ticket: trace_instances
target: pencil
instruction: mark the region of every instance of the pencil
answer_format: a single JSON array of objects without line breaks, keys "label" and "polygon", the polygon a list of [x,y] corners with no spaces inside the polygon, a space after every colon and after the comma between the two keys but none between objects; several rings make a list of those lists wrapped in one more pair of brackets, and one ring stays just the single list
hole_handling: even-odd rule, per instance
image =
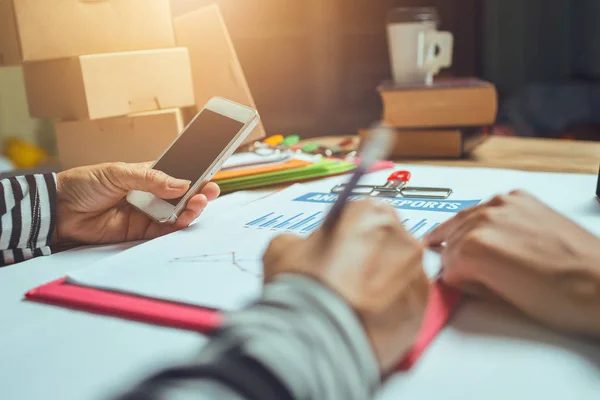
[{"label": "pencil", "polygon": [[359,164],[330,210],[325,219],[323,226],[324,231],[330,232],[335,226],[348,200],[354,189],[362,177],[369,169],[374,162],[384,159],[388,156],[393,143],[393,134],[391,129],[383,127],[377,127],[374,131],[367,139],[360,154],[359,160]]}]

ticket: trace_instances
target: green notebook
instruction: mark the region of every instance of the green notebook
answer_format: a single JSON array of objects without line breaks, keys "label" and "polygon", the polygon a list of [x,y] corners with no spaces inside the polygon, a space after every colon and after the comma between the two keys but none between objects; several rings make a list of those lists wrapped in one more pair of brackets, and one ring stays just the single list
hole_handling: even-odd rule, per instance
[{"label": "green notebook", "polygon": [[235,178],[219,180],[214,180],[220,186],[222,193],[228,193],[236,191],[288,183],[292,183],[307,180],[337,175],[345,173],[353,170],[357,167],[354,163],[345,161],[328,159],[323,159],[313,164],[303,167],[286,170]]}]

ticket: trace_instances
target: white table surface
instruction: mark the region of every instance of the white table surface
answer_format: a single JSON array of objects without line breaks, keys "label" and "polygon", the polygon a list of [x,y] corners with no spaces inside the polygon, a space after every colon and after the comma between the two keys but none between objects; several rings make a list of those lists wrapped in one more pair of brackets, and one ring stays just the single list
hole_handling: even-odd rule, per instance
[{"label": "white table surface", "polygon": [[[0,269],[0,400],[58,399],[62,400],[105,399],[129,387],[147,375],[161,368],[193,357],[207,341],[196,333],[150,325],[23,301],[23,294],[30,289],[63,276],[69,272],[87,267],[93,262],[121,251],[128,246],[121,245],[78,249]],[[454,399],[458,400],[553,399],[594,399],[600,397],[600,344],[554,333],[531,322],[514,311],[503,306],[471,301],[462,305],[447,328],[442,332],[412,371],[394,377],[386,384],[379,397],[383,399]],[[224,212],[238,200],[226,197],[210,205],[207,214]]]}]

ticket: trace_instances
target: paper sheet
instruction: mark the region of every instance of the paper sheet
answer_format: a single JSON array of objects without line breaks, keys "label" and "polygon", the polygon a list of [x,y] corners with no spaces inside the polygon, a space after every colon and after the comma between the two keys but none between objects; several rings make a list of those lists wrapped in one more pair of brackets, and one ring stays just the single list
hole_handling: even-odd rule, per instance
[{"label": "paper sheet", "polygon": [[[335,199],[329,192],[334,185],[348,179],[339,177],[310,184],[297,185],[265,199],[259,200],[229,215],[201,220],[190,229],[152,241],[70,276],[72,280],[84,285],[222,309],[236,309],[260,295],[262,280],[262,255],[267,245],[274,236],[284,231],[307,235],[319,226],[325,214]],[[467,185],[462,189],[457,184],[452,200],[443,201],[393,200],[405,225],[416,237],[420,237],[441,222],[451,217],[461,209],[472,205],[481,200]],[[428,254],[429,274],[435,275],[440,266],[436,254]],[[390,170],[370,175],[366,180],[375,183],[385,182]]]},{"label": "paper sheet", "polygon": [[221,169],[224,170],[247,168],[258,165],[273,165],[286,162],[293,157],[290,153],[281,152],[263,156],[252,152],[243,152],[231,155],[223,165]]},{"label": "paper sheet", "polygon": [[262,155],[252,152],[246,152],[236,153],[229,157],[223,165],[221,171],[239,170],[251,168],[259,166],[269,166],[282,164],[292,159],[296,159],[313,162],[318,160],[318,157],[305,154],[300,154],[290,151],[281,151],[277,152],[273,152],[272,154]]},{"label": "paper sheet", "polygon": [[206,220],[209,218],[221,217],[227,214],[232,210],[237,210],[244,206],[271,194],[271,191],[262,190],[262,191],[257,190],[255,191],[241,191],[222,196],[210,202],[206,209],[203,211],[201,216],[192,222],[192,225],[201,220]]},{"label": "paper sheet", "polygon": [[[229,214],[201,220],[190,229],[157,239],[117,255],[69,276],[71,280],[83,285],[226,310],[240,308],[260,295],[262,283],[262,255],[270,240],[280,232],[292,232],[306,236],[319,226],[325,214],[335,199],[329,192],[335,184],[345,182],[348,177],[336,177],[309,184],[296,185],[266,198],[258,200]],[[499,193],[526,186],[541,197],[547,196],[551,205],[575,219],[587,219],[590,226],[600,232],[600,214],[585,196],[588,180],[595,182],[595,177],[582,175],[556,176],[558,174],[536,174],[498,170],[411,166],[413,184],[420,186],[449,186],[455,190],[450,200],[387,199],[398,211],[407,229],[416,237],[420,237],[461,210]],[[439,258],[436,254],[428,252],[425,259],[426,272],[433,277],[439,270]],[[368,174],[362,183],[383,184],[391,171]],[[555,185],[558,179],[567,187],[568,195],[557,197]],[[597,218],[590,223],[590,214]]]}]

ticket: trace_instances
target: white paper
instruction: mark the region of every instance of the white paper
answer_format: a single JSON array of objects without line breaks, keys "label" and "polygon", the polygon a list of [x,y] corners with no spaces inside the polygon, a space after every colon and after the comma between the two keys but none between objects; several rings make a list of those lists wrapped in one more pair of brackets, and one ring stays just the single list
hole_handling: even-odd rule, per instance
[{"label": "white paper", "polygon": [[249,168],[258,166],[273,165],[281,164],[290,160],[292,157],[291,153],[283,152],[277,152],[267,155],[260,155],[253,152],[243,152],[231,155],[225,162],[222,167],[222,170],[228,170]]},{"label": "white paper", "polygon": [[[191,228],[141,245],[98,263],[85,270],[70,274],[70,279],[80,284],[150,297],[227,310],[240,308],[260,295],[262,284],[262,256],[271,239],[280,232],[292,232],[305,236],[318,227],[335,198],[330,192],[333,186],[346,181],[348,177],[336,177],[309,184],[297,185],[224,214],[202,219]],[[589,194],[596,177],[581,175],[538,174],[488,169],[468,169],[441,167],[409,166],[412,173],[411,185],[449,187],[455,191],[449,200],[385,199],[396,207],[405,226],[415,237],[420,237],[440,223],[454,216],[460,209],[488,199],[499,193],[505,193],[515,188],[527,188],[546,200],[555,208],[576,220],[586,219],[590,230],[600,232],[600,209]],[[439,270],[439,256],[428,251],[425,261],[427,273],[433,277]],[[361,184],[384,184],[391,170],[367,175]]]},{"label": "white paper", "polygon": [[267,190],[256,190],[254,191],[241,191],[221,196],[215,200],[211,201],[204,210],[199,218],[192,222],[192,225],[197,223],[200,220],[204,220],[215,217],[221,217],[228,214],[233,210],[235,211],[244,206],[271,194],[271,191]]}]

